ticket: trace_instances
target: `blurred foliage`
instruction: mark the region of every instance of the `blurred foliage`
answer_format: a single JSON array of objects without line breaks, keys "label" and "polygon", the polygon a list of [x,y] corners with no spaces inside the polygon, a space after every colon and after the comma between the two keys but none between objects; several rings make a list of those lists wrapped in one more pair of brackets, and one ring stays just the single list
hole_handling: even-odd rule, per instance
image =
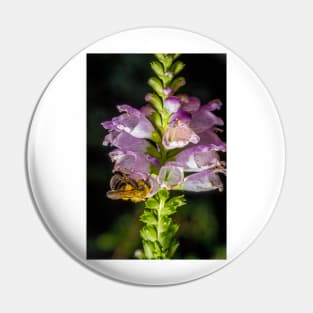
[{"label": "blurred foliage", "polygon": [[[99,124],[117,114],[116,105],[124,103],[137,107],[144,104],[144,95],[151,90],[146,82],[153,75],[148,64],[155,58],[151,55],[139,54],[88,54],[87,59],[87,259],[104,259],[108,258],[123,259],[134,258],[134,253],[141,245],[139,231],[144,224],[138,220],[144,209],[142,203],[136,204],[126,201],[114,201],[107,198],[105,193],[109,188],[109,181],[112,174],[112,164],[107,154],[112,149],[101,145],[106,132]],[[177,235],[180,245],[174,257],[180,259],[224,259],[226,255],[226,187],[223,193],[216,191],[205,193],[186,193],[187,204],[179,209],[173,217],[176,223],[180,225]],[[181,60],[187,65],[182,72],[187,81],[187,85],[182,88],[182,92],[200,97],[202,104],[217,97],[224,103],[223,109],[217,113],[226,121],[226,54],[194,54],[192,55],[182,55]],[[226,127],[222,138],[226,139]],[[226,181],[223,177],[225,188]]]}]

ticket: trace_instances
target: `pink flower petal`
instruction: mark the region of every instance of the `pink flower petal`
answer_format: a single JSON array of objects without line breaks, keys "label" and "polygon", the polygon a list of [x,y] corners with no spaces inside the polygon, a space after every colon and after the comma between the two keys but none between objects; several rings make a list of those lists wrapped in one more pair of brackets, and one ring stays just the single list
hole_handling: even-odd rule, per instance
[{"label": "pink flower petal", "polygon": [[152,148],[150,143],[146,140],[141,138],[137,138],[123,131],[121,132],[113,131],[106,135],[104,140],[102,144],[106,146],[109,145],[114,146],[120,149],[127,150],[131,150],[135,152],[146,153],[150,147],[151,148]]},{"label": "pink flower petal", "polygon": [[206,145],[211,149],[218,151],[222,151],[225,152],[226,150],[226,143],[223,142],[219,137],[217,133],[217,132],[221,132],[223,131],[215,127],[212,128],[207,130],[199,134],[200,139],[199,144],[202,145]]},{"label": "pink flower petal", "polygon": [[177,112],[181,105],[178,97],[173,96],[169,96],[171,97],[166,98],[164,102],[164,106],[168,113],[172,114],[173,113]]},{"label": "pink flower petal", "polygon": [[185,178],[183,186],[183,189],[187,191],[200,192],[207,191],[211,191],[217,189],[220,191],[223,191],[223,184],[218,174],[215,172],[209,169],[210,170],[205,170],[198,173],[193,174]]},{"label": "pink flower petal", "polygon": [[181,102],[181,107],[184,111],[192,113],[198,111],[200,107],[200,100],[199,98],[185,95],[178,95],[179,98]]},{"label": "pink flower petal", "polygon": [[190,127],[198,134],[203,132],[211,128],[216,125],[224,125],[224,124],[223,120],[215,115],[211,112],[211,107],[210,105],[208,106],[202,106],[197,112],[193,113],[191,122],[190,123]]},{"label": "pink flower petal", "polygon": [[120,112],[126,112],[114,118],[110,121],[102,122],[102,126],[110,131],[124,131],[137,138],[151,138],[154,130],[155,130],[153,126],[150,121],[146,118],[144,114],[138,110],[128,105],[125,104],[117,106],[117,107]]},{"label": "pink flower petal", "polygon": [[146,158],[144,154],[138,153],[132,151],[128,151],[117,149],[109,153],[111,160],[115,163],[114,166],[113,172],[121,172],[136,180],[141,179],[146,179],[150,176],[150,172],[151,162]]},{"label": "pink flower petal", "polygon": [[157,179],[160,186],[165,188],[168,189],[173,189],[178,186],[182,184],[184,177],[183,169],[181,166],[177,166],[176,164],[172,162],[168,162],[163,166],[161,168]]},{"label": "pink flower petal", "polygon": [[175,160],[184,167],[185,172],[197,172],[201,171],[205,169],[210,169],[223,166],[224,162],[220,161],[219,155],[216,151],[212,150],[207,146],[198,145],[196,146],[192,146],[186,149],[185,149],[176,156]]},{"label": "pink flower petal", "polygon": [[190,128],[185,124],[182,124],[176,127],[168,127],[164,134],[162,141],[163,145],[168,149],[182,148],[190,143],[192,143],[197,144],[200,139],[198,135]]}]

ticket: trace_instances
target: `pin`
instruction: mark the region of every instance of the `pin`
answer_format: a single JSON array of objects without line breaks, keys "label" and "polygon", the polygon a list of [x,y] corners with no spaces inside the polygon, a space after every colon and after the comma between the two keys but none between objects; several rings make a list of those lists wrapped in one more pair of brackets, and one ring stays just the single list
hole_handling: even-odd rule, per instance
[{"label": "pin", "polygon": [[255,73],[232,51],[212,40],[191,32],[168,28],[141,28],[122,32],[100,40],[78,53],[64,65],[49,83],[39,100],[30,125],[27,148],[27,167],[28,181],[35,205],[45,226],[58,244],[76,260],[95,272],[122,282],[146,285],[166,285],[186,282],[211,274],[228,264],[243,252],[259,235],[268,221],[278,200],[285,168],[285,150],[283,133],[278,113],[269,93]]}]

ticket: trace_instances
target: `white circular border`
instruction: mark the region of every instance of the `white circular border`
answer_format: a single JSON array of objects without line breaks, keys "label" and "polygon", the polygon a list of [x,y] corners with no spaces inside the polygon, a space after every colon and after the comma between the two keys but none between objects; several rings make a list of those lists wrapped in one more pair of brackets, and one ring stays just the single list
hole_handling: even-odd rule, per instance
[{"label": "white circular border", "polygon": [[[152,285],[165,285],[182,283],[208,275],[229,263],[246,249],[261,232],[271,215],[278,199],[284,175],[285,163],[285,147],[283,133],[279,117],[272,99],[262,83],[252,70],[231,51],[212,40],[192,32],[169,28],[142,28],[122,32],[105,38],[86,48],[71,59],[55,76],[48,85],[35,110],[28,136],[26,155],[28,181],[35,204],[46,226],[60,245],[80,262],[95,271],[113,279],[135,284]],[[170,260],[166,261],[134,260],[86,260],[86,53],[155,53],[157,52],[176,53],[227,53],[227,184],[227,260]]]}]

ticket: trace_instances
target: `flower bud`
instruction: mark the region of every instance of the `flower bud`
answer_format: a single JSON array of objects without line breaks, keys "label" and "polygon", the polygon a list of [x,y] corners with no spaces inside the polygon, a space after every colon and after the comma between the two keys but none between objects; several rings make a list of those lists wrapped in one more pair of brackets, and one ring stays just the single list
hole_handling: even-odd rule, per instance
[{"label": "flower bud", "polygon": [[170,86],[172,89],[174,94],[180,87],[181,87],[185,85],[186,83],[185,78],[181,77],[177,77],[179,78],[174,79],[172,83],[171,82]]},{"label": "flower bud", "polygon": [[164,74],[163,66],[160,62],[156,61],[154,61],[150,63],[150,65],[155,74],[159,77],[162,77]]},{"label": "flower bud", "polygon": [[176,61],[171,67],[170,69],[171,71],[174,75],[174,76],[178,74],[182,71],[185,66],[185,64],[180,61]]},{"label": "flower bud", "polygon": [[158,78],[154,77],[153,77],[148,80],[148,83],[153,89],[160,97],[164,96],[163,86],[161,81]]},{"label": "flower bud", "polygon": [[161,101],[160,97],[153,93],[148,93],[145,97],[145,101],[146,101],[152,104],[156,110],[160,112],[162,109],[162,99]]}]

